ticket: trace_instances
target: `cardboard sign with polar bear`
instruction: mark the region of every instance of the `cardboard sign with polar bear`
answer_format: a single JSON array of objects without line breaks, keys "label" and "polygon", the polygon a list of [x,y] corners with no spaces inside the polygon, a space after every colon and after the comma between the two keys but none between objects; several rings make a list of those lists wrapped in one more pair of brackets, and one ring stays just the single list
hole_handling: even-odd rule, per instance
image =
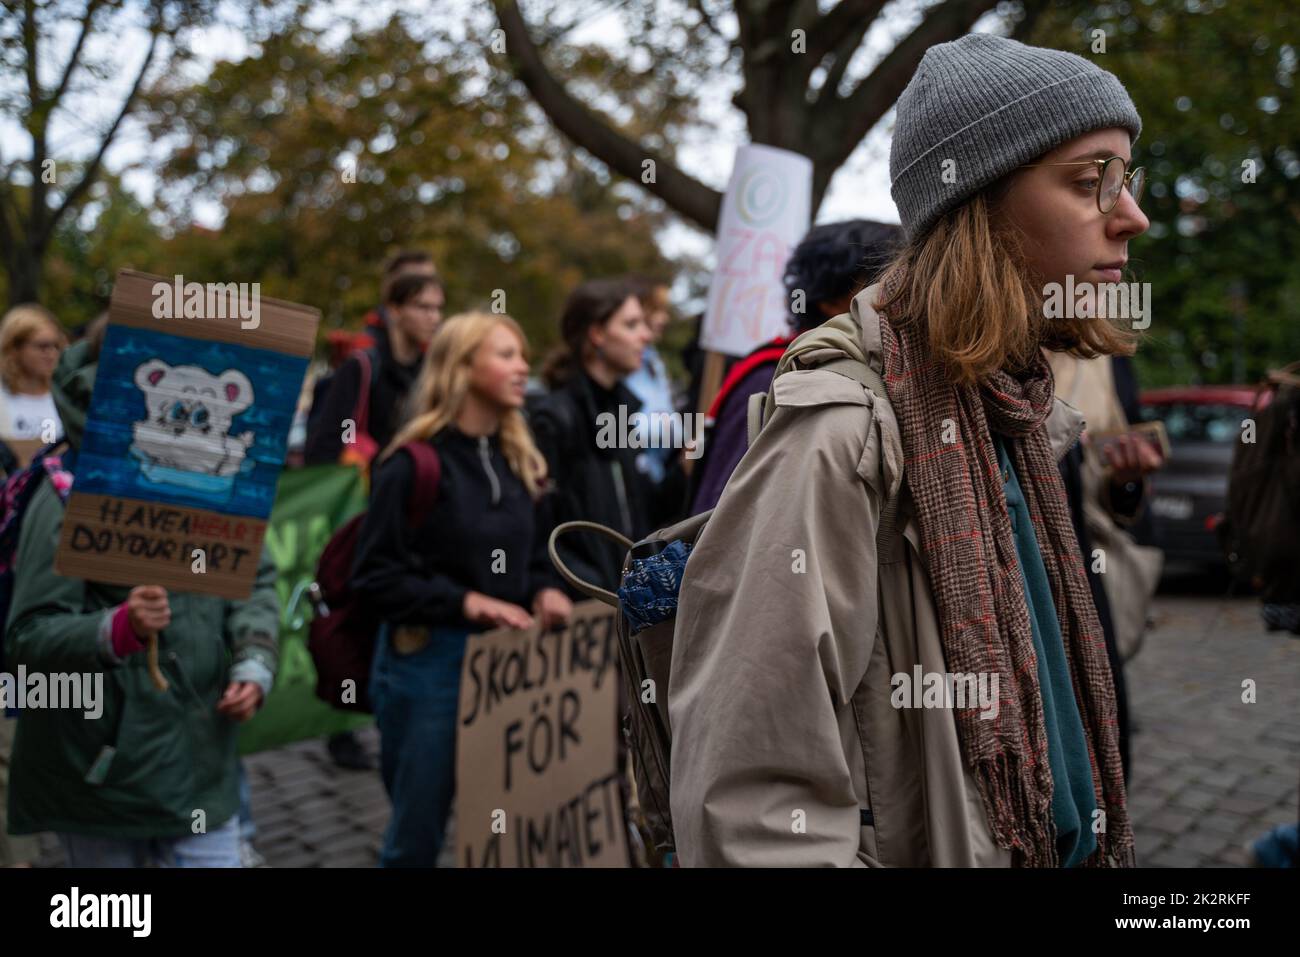
[{"label": "cardboard sign with polar bear", "polygon": [[233,418],[253,405],[254,391],[248,377],[234,367],[215,374],[195,365],[172,366],[164,360],[155,357],[140,364],[135,371],[134,382],[144,395],[148,416],[134,424],[134,451],[141,457],[143,468],[153,481],[174,482],[189,487],[206,478],[233,479],[247,460],[246,455],[255,435],[248,429],[237,435],[230,435]]},{"label": "cardboard sign with polar bear", "polygon": [[225,309],[160,319],[154,302],[161,279],[125,269],[118,274],[84,436],[75,458],[75,479],[55,568],[62,574],[124,585],[154,584],[239,598],[250,594],[300,388],[313,347],[319,312],[290,303],[262,298],[258,328],[246,328]]}]

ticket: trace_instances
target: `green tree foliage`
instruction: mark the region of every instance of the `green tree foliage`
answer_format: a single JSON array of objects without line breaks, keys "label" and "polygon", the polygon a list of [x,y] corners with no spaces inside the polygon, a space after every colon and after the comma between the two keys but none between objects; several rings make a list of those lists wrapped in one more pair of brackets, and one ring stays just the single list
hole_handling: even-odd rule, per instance
[{"label": "green tree foliage", "polygon": [[[160,169],[160,203],[176,231],[144,269],[222,279],[261,279],[263,293],[316,305],[326,313],[326,326],[354,325],[377,300],[379,265],[395,249],[418,246],[432,252],[447,286],[449,311],[500,304],[525,327],[536,350],[555,340],[562,298],[580,279],[629,271],[669,274],[653,238],[664,214],[626,185],[618,185],[547,131],[538,111],[506,75],[489,67],[485,48],[435,29],[418,32],[404,19],[394,18],[376,30],[350,33],[339,43],[298,21],[260,41],[252,55],[237,62],[220,62],[201,83],[165,82],[149,92],[150,129],[158,144],[172,146]],[[192,209],[204,202],[219,202],[226,218],[217,233],[192,225]],[[602,67],[596,54],[576,58],[573,69],[595,76]]]},{"label": "green tree foliage", "polygon": [[44,300],[65,322],[75,326],[92,319],[106,307],[118,267],[156,260],[162,243],[158,228],[150,219],[150,210],[112,174],[103,174],[90,193],[90,198],[80,217],[59,227],[46,271],[48,293]]}]

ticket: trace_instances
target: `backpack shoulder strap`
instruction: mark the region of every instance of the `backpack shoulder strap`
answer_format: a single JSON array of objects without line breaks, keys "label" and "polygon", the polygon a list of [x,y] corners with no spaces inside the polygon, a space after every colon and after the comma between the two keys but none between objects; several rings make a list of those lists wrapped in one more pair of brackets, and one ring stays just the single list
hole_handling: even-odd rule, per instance
[{"label": "backpack shoulder strap", "polygon": [[790,340],[783,340],[778,343],[770,343],[762,345],[745,357],[736,362],[729,371],[706,413],[706,419],[716,420],[724,404],[742,380],[758,367],[769,363],[774,365],[779,362]]},{"label": "backpack shoulder strap", "polygon": [[[878,370],[866,363],[846,356],[823,364],[816,367],[854,379],[879,398],[888,402],[888,395],[883,378]],[[881,505],[876,538],[878,556],[892,556],[898,538],[897,531],[898,495],[887,496]]]},{"label": "backpack shoulder strap", "polygon": [[369,349],[361,349],[354,353],[359,364],[360,370],[360,386],[354,411],[353,417],[358,433],[369,434],[368,422],[374,363]]},{"label": "backpack shoulder strap", "polygon": [[764,410],[767,397],[765,393],[754,393],[748,398],[747,413],[747,435],[746,444],[747,448],[753,444],[764,423]]},{"label": "backpack shoulder strap", "polygon": [[428,441],[411,441],[400,448],[410,454],[415,465],[415,478],[410,500],[408,504],[408,516],[412,524],[418,524],[431,509],[437,499],[441,477],[441,465],[439,455]]},{"label": "backpack shoulder strap", "polygon": [[[883,378],[878,370],[862,361],[847,356],[818,365],[813,368],[834,372],[855,380],[876,396],[888,402],[888,395]],[[881,506],[876,537],[878,556],[892,556],[898,541],[898,493],[887,497]],[[767,396],[760,393],[750,397],[747,412],[747,444],[751,445],[764,424],[764,414]],[[771,394],[775,395],[775,378]]]},{"label": "backpack shoulder strap", "polygon": [[856,380],[875,395],[888,401],[888,396],[883,378],[879,372],[868,364],[846,356],[820,365],[815,368],[834,372]]},{"label": "backpack shoulder strap", "polygon": [[[830,371],[853,379],[877,396],[888,401],[888,396],[882,376],[876,369],[864,362],[846,356],[812,367],[818,370]],[[749,397],[747,412],[747,446],[751,445],[764,424],[768,394],[757,393]],[[775,395],[775,379],[774,377],[771,395]]]}]

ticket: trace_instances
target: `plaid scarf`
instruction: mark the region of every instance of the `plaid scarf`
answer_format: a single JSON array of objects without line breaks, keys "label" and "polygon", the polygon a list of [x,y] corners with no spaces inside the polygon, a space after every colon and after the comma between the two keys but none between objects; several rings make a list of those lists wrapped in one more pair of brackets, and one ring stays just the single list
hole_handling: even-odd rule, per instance
[{"label": "plaid scarf", "polygon": [[1000,371],[975,386],[955,386],[928,354],[924,331],[917,322],[894,326],[881,317],[886,389],[898,420],[905,453],[905,475],[915,507],[926,563],[936,602],[947,669],[953,673],[997,673],[1002,692],[997,719],[982,720],[976,707],[954,711],[965,762],[974,770],[996,842],[1011,851],[1017,866],[1059,866],[1051,808],[1053,782],[1031,625],[992,432],[1006,437],[1050,583],[1090,757],[1097,808],[1104,812],[1104,827],[1086,866],[1133,866],[1133,843],[1119,753],[1115,695],[1106,650],[1062,484],[1044,423],[1054,404],[1052,375],[1044,358],[1018,375]]}]

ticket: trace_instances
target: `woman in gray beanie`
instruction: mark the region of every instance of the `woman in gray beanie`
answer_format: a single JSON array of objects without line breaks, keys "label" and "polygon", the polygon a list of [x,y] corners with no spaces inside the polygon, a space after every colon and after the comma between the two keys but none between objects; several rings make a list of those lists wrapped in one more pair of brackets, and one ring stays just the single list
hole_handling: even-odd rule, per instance
[{"label": "woman in gray beanie", "polygon": [[[1113,679],[1056,463],[1081,434],[1081,416],[1055,398],[1043,348],[1086,356],[1132,352],[1132,331],[1100,317],[1047,318],[1044,299],[1052,282],[1087,287],[1120,281],[1129,242],[1149,225],[1138,207],[1143,173],[1130,167],[1141,120],[1120,81],[1082,57],[979,33],[929,49],[899,101],[891,161],[892,191],[909,241],[880,281],[856,296],[849,312],[796,339],[781,362],[767,405],[772,411],[696,543],[681,586],[669,698],[673,823],[682,864],[1131,866],[1134,854],[1118,747]],[[862,362],[879,374],[848,376]]]}]

